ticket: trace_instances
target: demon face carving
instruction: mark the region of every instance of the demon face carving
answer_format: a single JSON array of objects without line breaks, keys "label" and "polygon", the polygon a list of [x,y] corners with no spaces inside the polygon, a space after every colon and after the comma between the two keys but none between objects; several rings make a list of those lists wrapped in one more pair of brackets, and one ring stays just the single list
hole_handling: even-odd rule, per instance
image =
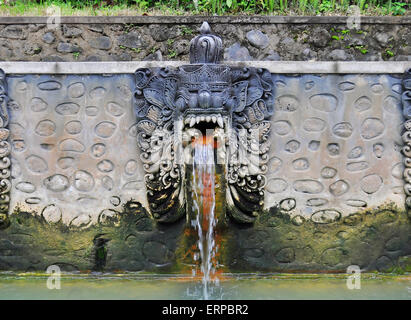
[{"label": "demon face carving", "polygon": [[154,218],[161,222],[173,222],[185,215],[184,180],[185,162],[183,158],[185,145],[194,131],[202,133],[210,131],[223,142],[221,146],[225,167],[227,214],[237,222],[252,223],[263,206],[266,164],[269,145],[270,118],[274,109],[273,87],[271,75],[266,69],[241,68],[218,64],[222,50],[221,38],[210,34],[209,25],[205,22],[200,30],[202,34],[193,39],[190,46],[192,64],[173,69],[166,68],[140,69],[136,71],[135,108],[137,119],[137,133],[138,145],[141,151],[141,160],[146,171],[145,180],[150,211]]}]

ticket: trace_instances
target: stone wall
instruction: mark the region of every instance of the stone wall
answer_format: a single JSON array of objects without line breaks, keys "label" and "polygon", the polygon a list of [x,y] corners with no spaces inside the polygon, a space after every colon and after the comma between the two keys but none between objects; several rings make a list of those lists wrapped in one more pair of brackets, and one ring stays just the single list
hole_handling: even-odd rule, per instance
[{"label": "stone wall", "polygon": [[[82,23],[70,24],[63,24],[51,29],[44,23],[30,23],[40,20],[27,18],[23,19],[24,24],[11,24],[12,20],[5,24],[0,24],[0,60],[13,61],[95,61],[188,60],[188,44],[192,37],[197,34],[201,22],[197,23],[198,18],[173,19],[172,24],[167,16],[153,23],[143,23],[141,19],[135,23],[119,23],[117,18],[114,23],[110,23],[110,18],[105,19],[106,23],[89,24],[85,18]],[[341,61],[348,60],[370,61],[391,60],[402,61],[411,59],[411,35],[409,31],[409,24],[385,23],[374,24],[365,20],[360,29],[350,29],[337,18],[335,23],[328,17],[315,17],[294,23],[291,18],[287,22],[277,23],[261,19],[249,24],[249,18],[232,19],[234,23],[229,23],[229,19],[212,19],[220,17],[208,17],[215,22],[210,24],[213,31],[223,37],[225,49],[224,60],[316,60],[320,61],[327,60]],[[326,18],[326,23],[319,18]]]},{"label": "stone wall", "polygon": [[385,202],[393,202],[400,208],[404,209],[405,199],[404,195],[402,143],[401,137],[403,120],[401,98],[401,78],[385,75],[375,76],[351,75],[295,76],[273,75],[276,91],[275,113],[272,118],[272,129],[270,155],[267,178],[265,207],[269,208],[278,205],[285,211],[296,217],[318,221],[322,219],[339,219],[340,215],[349,215],[366,207],[375,207]]},{"label": "stone wall", "polygon": [[145,189],[141,164],[138,160],[135,126],[135,117],[132,105],[132,93],[134,81],[132,75],[100,76],[47,76],[27,75],[23,77],[15,76],[8,77],[9,93],[13,100],[13,107],[10,113],[10,122],[12,153],[12,180],[11,203],[12,211],[20,210],[42,214],[47,221],[61,221],[68,225],[86,226],[104,218],[120,208],[131,199],[146,204]]},{"label": "stone wall", "polygon": [[[225,217],[218,226],[219,262],[227,272],[286,271],[345,271],[348,265],[358,265],[364,270],[398,272],[411,271],[411,227],[405,204],[402,149],[403,117],[401,76],[393,74],[277,74],[272,70],[274,113],[271,119],[271,132],[264,206],[253,224],[238,224]],[[10,122],[10,137],[2,133],[11,143],[11,183],[9,215],[0,221],[0,270],[43,270],[55,263],[66,270],[190,272],[192,267],[190,228],[184,219],[169,225],[156,223],[147,211],[146,188],[137,145],[133,96],[135,79],[131,73],[83,75],[7,74]],[[0,25],[0,58],[4,60],[44,61],[147,60],[188,60],[189,42],[200,26],[185,19],[178,24],[64,23],[56,30],[49,30],[42,22]],[[361,31],[349,31],[337,18],[339,24],[269,23],[214,22],[213,31],[225,38],[225,60],[348,60],[407,60],[410,54],[409,24],[363,24]],[[395,55],[390,58],[387,50]]]},{"label": "stone wall", "polygon": [[[265,197],[265,208],[279,207],[292,217],[317,220],[326,219],[336,220],[365,208],[374,208],[384,203],[392,202],[404,211],[405,202],[401,148],[402,117],[401,92],[401,78],[385,75],[325,75],[321,76],[307,75],[298,76],[272,75],[275,86],[275,111],[271,121],[272,125]],[[12,176],[11,211],[21,210],[41,214],[48,220],[57,221],[62,218],[63,223],[86,226],[113,212],[132,199],[141,203],[147,208],[143,170],[137,149],[135,117],[131,97],[135,85],[132,75],[110,76],[42,75],[8,76],[9,95],[13,102],[10,114]]]},{"label": "stone wall", "polygon": [[[348,265],[356,264],[365,270],[398,271],[410,270],[411,243],[409,218],[406,211],[402,175],[401,135],[402,131],[401,77],[393,75],[288,75],[273,74],[275,110],[271,120],[272,128],[264,208],[253,225],[239,225],[225,218],[219,231],[221,248],[219,259],[223,271],[235,272],[276,271],[344,271]],[[10,132],[12,171],[10,217],[0,225],[0,270],[45,270],[49,264],[57,264],[67,271],[80,270],[182,272],[190,272],[190,232],[184,219],[170,225],[158,224],[148,215],[142,169],[136,144],[135,117],[131,98],[135,82],[130,74],[109,75],[7,75],[10,104]]]}]

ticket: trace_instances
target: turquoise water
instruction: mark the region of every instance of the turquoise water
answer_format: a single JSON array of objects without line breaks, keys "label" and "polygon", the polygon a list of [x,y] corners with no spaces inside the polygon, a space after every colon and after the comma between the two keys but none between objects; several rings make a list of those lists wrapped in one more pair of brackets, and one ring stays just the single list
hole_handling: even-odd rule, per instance
[{"label": "turquoise water", "polygon": [[[38,275],[3,273],[0,277],[0,299],[134,299],[157,299],[162,300],[179,299],[202,299],[203,290],[201,279],[194,281],[188,277],[176,276],[127,274],[123,275],[101,275],[97,274],[81,275],[63,275],[60,281],[61,290],[47,288],[47,275]],[[252,275],[229,275],[217,285],[212,285],[209,289],[209,299],[225,299],[392,299],[411,300],[411,275],[396,276],[368,275],[361,280],[361,290],[348,290],[346,283],[346,275],[266,275],[262,276]]]}]

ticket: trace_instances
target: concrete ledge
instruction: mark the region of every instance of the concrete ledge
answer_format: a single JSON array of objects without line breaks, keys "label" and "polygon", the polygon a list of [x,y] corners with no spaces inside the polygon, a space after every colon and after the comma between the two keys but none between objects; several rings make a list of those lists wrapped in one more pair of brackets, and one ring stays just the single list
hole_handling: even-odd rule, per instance
[{"label": "concrete ledge", "polygon": [[[225,23],[234,24],[346,24],[349,17],[343,16],[250,16],[245,15],[241,16],[97,16],[71,16],[61,17],[61,23],[66,24],[200,24],[204,21],[208,21],[211,24],[216,23],[221,24]],[[362,16],[360,22],[363,24],[390,24],[394,25],[403,24],[401,25],[411,24],[411,16],[403,16],[399,17],[387,16]],[[0,17],[0,24],[45,24],[50,17]]]},{"label": "concrete ledge", "polygon": [[[298,61],[250,61],[234,62],[226,61],[222,63],[233,66],[264,68],[268,69],[271,73],[284,74],[402,74],[406,69],[411,68],[411,61],[385,62],[362,62],[350,61],[340,62],[320,61],[316,62]],[[184,61],[134,61],[132,62],[0,62],[0,68],[4,70],[7,74],[111,74],[134,73],[136,69],[141,68],[167,67],[177,67],[189,63]]]}]

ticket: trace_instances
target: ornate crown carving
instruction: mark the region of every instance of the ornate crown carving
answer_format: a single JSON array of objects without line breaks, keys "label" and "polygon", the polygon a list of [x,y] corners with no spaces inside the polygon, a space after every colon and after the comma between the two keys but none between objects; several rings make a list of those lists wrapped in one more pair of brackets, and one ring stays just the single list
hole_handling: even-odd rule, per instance
[{"label": "ornate crown carving", "polygon": [[197,89],[197,90],[206,85],[212,88],[224,88],[229,86],[231,82],[231,78],[230,67],[223,65],[201,64],[203,65],[192,65],[184,66],[180,68],[180,78],[183,85],[188,87],[192,90]]}]

